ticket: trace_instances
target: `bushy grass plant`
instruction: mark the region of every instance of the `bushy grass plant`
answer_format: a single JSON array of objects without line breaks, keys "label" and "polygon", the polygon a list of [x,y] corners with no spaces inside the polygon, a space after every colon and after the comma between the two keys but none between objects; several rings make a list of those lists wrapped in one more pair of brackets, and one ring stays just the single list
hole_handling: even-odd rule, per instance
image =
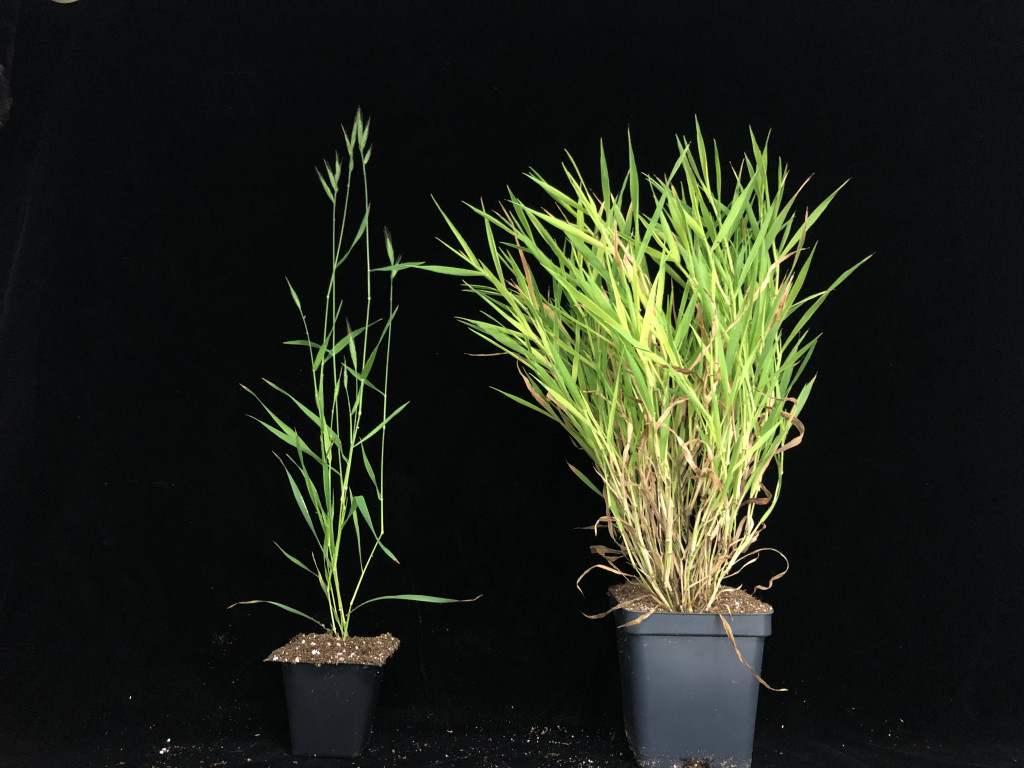
[{"label": "bushy grass plant", "polygon": [[[328,624],[281,602],[254,599],[243,603],[269,603],[318,624],[326,632],[347,638],[353,611],[372,602],[389,599],[444,603],[455,600],[414,594],[380,596],[356,602],[372,559],[380,551],[397,563],[397,559],[384,543],[384,452],[387,427],[408,403],[389,409],[388,386],[392,330],[397,311],[393,287],[396,273],[409,266],[397,260],[390,237],[385,230],[386,265],[372,267],[369,228],[370,213],[367,166],[370,159],[369,124],[358,111],[351,131],[344,131],[347,158],[337,155],[317,174],[332,207],[332,266],[321,315],[312,332],[297,291],[288,283],[291,298],[303,320],[304,338],[284,343],[304,349],[308,355],[311,392],[307,402],[266,379],[269,389],[283,397],[291,415],[270,406],[246,386],[262,407],[265,418],[253,417],[286,447],[286,460],[275,454],[284,468],[295,503],[317,546],[308,562],[276,546],[289,561],[316,579],[326,601]],[[338,272],[354,253],[365,259],[365,304],[361,323],[353,327],[344,317]],[[372,273],[384,273],[388,280],[387,304],[381,317],[373,317]],[[346,583],[342,571],[348,558],[355,557],[355,583]],[[370,497],[353,490],[358,479],[373,489]]]},{"label": "bushy grass plant", "polygon": [[460,318],[475,333],[516,360],[527,395],[503,394],[561,424],[593,463],[599,483],[573,467],[574,473],[604,498],[605,512],[594,525],[607,529],[612,543],[591,548],[603,559],[595,566],[639,582],[668,611],[701,612],[710,609],[726,580],[757,555],[753,547],[778,499],[785,452],[800,442],[805,431],[798,417],[814,382],[803,377],[816,342],[807,324],[827,296],[859,265],[847,269],[827,289],[801,296],[815,250],[806,246],[807,234],[839,190],[810,211],[794,213],[795,196],[785,198],[786,167],[770,162],[766,148],[751,134],[751,151],[736,168],[723,172],[716,144],[709,153],[697,123],[693,142],[678,141],[678,160],[665,178],[639,174],[630,142],[626,179],[613,187],[602,145],[599,189],[590,189],[571,155],[564,166],[567,185],[559,188],[532,171],[526,175],[546,201],[542,207],[527,204],[512,192],[497,212],[470,206],[483,220],[487,250],[480,256],[447,217],[465,288],[484,303],[483,317]]}]

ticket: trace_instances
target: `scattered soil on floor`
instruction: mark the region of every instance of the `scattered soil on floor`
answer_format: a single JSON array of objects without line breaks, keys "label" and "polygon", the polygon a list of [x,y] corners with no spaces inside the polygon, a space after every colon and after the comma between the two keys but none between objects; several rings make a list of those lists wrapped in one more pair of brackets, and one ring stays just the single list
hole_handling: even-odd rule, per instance
[{"label": "scattered soil on floor", "polygon": [[324,633],[306,633],[297,635],[288,643],[272,652],[264,661],[296,663],[307,663],[319,666],[325,664],[361,664],[381,666],[392,656],[401,642],[389,633],[367,638],[350,636],[344,639],[335,635]]},{"label": "scattered soil on floor", "polygon": [[[723,588],[708,612],[713,613],[726,614],[773,613],[772,607],[766,603],[741,590],[733,588]],[[628,605],[628,610],[646,613],[650,611],[657,612],[666,612],[656,600],[638,583],[626,583],[610,587],[609,592],[619,603]]]}]

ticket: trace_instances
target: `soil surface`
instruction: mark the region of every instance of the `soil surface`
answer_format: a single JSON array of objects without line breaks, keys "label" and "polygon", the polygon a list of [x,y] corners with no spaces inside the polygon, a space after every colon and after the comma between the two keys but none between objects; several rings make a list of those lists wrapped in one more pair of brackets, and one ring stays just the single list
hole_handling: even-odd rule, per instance
[{"label": "soil surface", "polygon": [[305,633],[297,635],[286,644],[272,652],[264,661],[296,663],[307,663],[319,666],[325,664],[361,664],[381,666],[392,656],[401,642],[389,633],[367,638],[351,636],[345,639],[326,633]]},{"label": "soil surface", "polygon": [[[772,607],[766,603],[739,589],[723,587],[707,613],[730,614],[773,613]],[[620,604],[624,604],[628,610],[643,612],[666,612],[652,596],[638,583],[626,583],[610,587],[609,592]]]}]

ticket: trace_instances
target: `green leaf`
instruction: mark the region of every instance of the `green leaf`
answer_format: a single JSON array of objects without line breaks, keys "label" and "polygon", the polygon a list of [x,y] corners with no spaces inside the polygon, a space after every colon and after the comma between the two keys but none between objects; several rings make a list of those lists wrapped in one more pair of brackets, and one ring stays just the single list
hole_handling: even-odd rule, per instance
[{"label": "green leaf", "polygon": [[437,597],[415,594],[399,594],[397,595],[387,595],[375,597],[358,604],[353,611],[366,605],[376,602],[386,600],[398,600],[439,604],[446,604],[464,602],[473,602],[479,599],[482,595],[469,599],[457,599]]},{"label": "green leaf", "polygon": [[322,628],[324,631],[328,631],[328,628],[314,618],[305,613],[284,604],[275,601],[265,600],[249,600],[247,601],[240,601],[228,607],[234,607],[234,605],[263,604],[269,604],[310,621]]},{"label": "green leaf", "polygon": [[399,562],[397,558],[383,543],[370,515],[370,513],[363,496],[355,496],[354,500],[356,507],[366,524],[370,529],[375,539],[375,546],[377,546],[391,559],[397,563]]},{"label": "green leaf", "polygon": [[594,484],[592,480],[570,463],[569,468],[577,478],[581,480],[589,489],[599,496],[603,496],[603,491]]},{"label": "green leaf", "polygon": [[361,446],[380,431],[386,428],[386,425],[395,417],[404,410],[409,403],[405,402],[394,410],[384,419],[356,441],[355,446]]},{"label": "green leaf", "polygon": [[475,277],[479,274],[474,270],[465,268],[428,264],[424,262],[400,262],[395,264],[373,268],[372,272],[378,272],[395,273],[409,269],[415,269],[421,271],[452,276],[467,277]]},{"label": "green leaf", "polygon": [[260,424],[269,432],[280,440],[291,447],[295,447],[304,454],[317,458],[317,454],[313,453],[297,433],[274,415],[273,412],[266,409],[272,418],[279,426],[272,425],[254,416],[249,416],[255,421]]},{"label": "green leaf", "polygon": [[314,412],[295,397],[285,390],[272,382],[265,380],[270,387],[284,395],[291,400],[296,407],[323,433],[327,435],[331,441],[336,443],[340,441],[339,437],[325,417],[321,414]]},{"label": "green leaf", "polygon": [[299,567],[312,575],[316,576],[317,574],[306,565],[283,549],[277,542],[274,542],[275,545],[288,560]]},{"label": "green leaf", "polygon": [[370,460],[365,448],[365,445],[360,445],[360,453],[362,457],[364,467],[371,482],[377,493],[378,500],[380,500],[382,495],[376,473]]},{"label": "green leaf", "polygon": [[[314,528],[306,502],[297,485],[291,472],[282,460],[282,465],[285,469],[293,496],[302,515],[308,526],[316,538],[317,532]],[[305,470],[301,473],[306,476]]]}]

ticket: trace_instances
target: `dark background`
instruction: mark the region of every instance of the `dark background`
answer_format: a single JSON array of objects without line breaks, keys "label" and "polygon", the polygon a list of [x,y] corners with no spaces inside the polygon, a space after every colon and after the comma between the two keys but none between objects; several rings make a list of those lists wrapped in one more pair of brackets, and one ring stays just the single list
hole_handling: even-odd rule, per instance
[{"label": "dark background", "polygon": [[[226,607],[259,596],[318,611],[317,587],[273,548],[309,548],[269,437],[245,417],[255,406],[238,385],[266,378],[302,386],[302,354],[279,343],[302,332],[283,277],[314,305],[326,278],[330,214],[313,168],[338,147],[357,107],[371,117],[373,226],[378,245],[385,225],[405,259],[448,262],[433,195],[479,245],[483,234],[459,201],[498,202],[529,166],[555,178],[566,149],[593,171],[601,138],[621,172],[628,127],[642,168],[662,173],[675,158],[675,134],[691,134],[694,114],[730,160],[748,149],[748,125],[789,163],[793,181],[815,174],[802,199],[810,206],[851,178],[818,226],[817,286],[870,252],[876,254],[819,312],[816,389],[804,414],[806,441],[788,456],[782,498],[760,543],[785,551],[792,569],[768,594],[776,610],[763,676],[789,693],[761,692],[756,765],[1012,765],[1023,756],[1024,686],[1021,658],[1022,285],[1020,136],[1024,127],[1024,6],[1017,2],[843,3],[148,1],[55,3],[24,0],[11,76],[15,105],[0,145],[0,765],[291,765],[278,671],[260,659],[307,624],[269,606]],[[605,580],[597,575],[575,591],[593,537],[582,530],[602,509],[564,465],[580,459],[559,429],[488,390],[517,388],[508,360],[466,356],[486,349],[453,318],[476,310],[453,278],[403,273],[391,379],[396,401],[412,402],[390,433],[388,542],[403,563],[376,562],[366,589],[374,593],[415,591],[481,600],[463,605],[378,604],[355,616],[357,633],[393,632],[404,644],[387,668],[372,749],[359,765],[626,765],[612,625],[581,616],[602,609]]]}]

